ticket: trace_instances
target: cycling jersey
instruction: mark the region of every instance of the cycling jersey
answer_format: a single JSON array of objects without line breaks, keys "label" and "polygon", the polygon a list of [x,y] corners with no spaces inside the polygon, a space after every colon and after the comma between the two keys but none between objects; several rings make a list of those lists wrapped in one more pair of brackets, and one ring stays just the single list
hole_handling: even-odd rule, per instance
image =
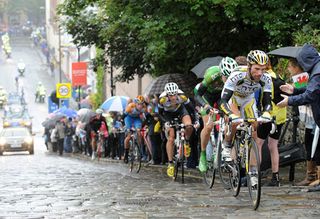
[{"label": "cycling jersey", "polygon": [[[253,111],[257,111],[254,109],[255,101],[253,105],[251,99],[255,100],[254,99],[254,92],[262,88],[264,95],[263,103],[264,111],[269,111],[271,108],[271,96],[270,96],[272,89],[272,80],[270,76],[266,72],[262,75],[259,82],[256,82],[250,79],[247,68],[242,67],[233,72],[228,78],[224,86],[221,97],[221,108],[226,114],[230,115],[232,112],[228,103],[229,99],[233,96],[234,102],[239,106],[243,105],[243,102],[250,103],[250,107]],[[256,112],[251,112],[246,114],[256,115]]]},{"label": "cycling jersey", "polygon": [[140,115],[146,112],[146,108],[145,104],[141,110],[136,109],[138,108],[137,107],[136,103],[132,103],[134,102],[130,103],[127,106],[125,111],[127,115],[131,116],[132,117],[140,117]]},{"label": "cycling jersey", "polygon": [[174,112],[178,110],[182,104],[189,104],[190,102],[189,98],[184,95],[183,91],[179,90],[177,96],[176,102],[174,103],[171,102],[166,92],[165,91],[161,94],[159,98],[160,98],[159,103],[158,105],[159,109],[163,109],[165,111],[170,112]]},{"label": "cycling jersey", "polygon": [[159,107],[159,116],[162,121],[170,121],[174,118],[183,117],[186,115],[190,115],[191,114],[193,119],[198,122],[198,115],[195,110],[189,98],[184,95],[183,91],[179,90],[176,99],[175,103],[171,102],[166,92],[165,91],[160,95],[159,100],[158,109]]}]

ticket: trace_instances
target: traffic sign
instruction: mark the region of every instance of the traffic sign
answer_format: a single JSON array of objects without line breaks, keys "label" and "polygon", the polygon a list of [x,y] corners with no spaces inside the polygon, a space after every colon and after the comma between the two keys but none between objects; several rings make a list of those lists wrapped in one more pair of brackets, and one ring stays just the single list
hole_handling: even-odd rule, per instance
[{"label": "traffic sign", "polygon": [[71,84],[72,83],[57,83],[56,86],[57,94],[57,98],[71,98],[72,91]]}]

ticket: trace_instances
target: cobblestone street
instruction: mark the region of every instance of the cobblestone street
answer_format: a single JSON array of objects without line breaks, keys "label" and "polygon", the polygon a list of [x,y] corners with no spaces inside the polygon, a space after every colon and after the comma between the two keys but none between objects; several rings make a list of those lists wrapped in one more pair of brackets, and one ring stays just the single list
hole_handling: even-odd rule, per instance
[{"label": "cobblestone street", "polygon": [[[213,190],[207,189],[201,180],[194,177],[187,177],[184,184],[170,180],[165,174],[165,168],[149,167],[144,167],[139,174],[130,174],[126,165],[115,162],[94,162],[78,157],[61,157],[43,152],[33,156],[15,155],[9,155],[0,158],[1,171],[0,186],[1,190],[0,199],[0,217],[9,218],[13,217],[24,218],[68,218],[72,217],[81,218],[215,218],[219,217],[264,218],[268,217],[279,218],[317,218],[320,214],[320,198],[318,193],[307,193],[300,187],[283,186],[279,188],[262,187],[261,205],[257,211],[252,210],[248,194],[244,188],[238,198],[234,198],[230,192],[223,189],[220,183],[216,183]],[[38,144],[42,141],[39,137]]]}]

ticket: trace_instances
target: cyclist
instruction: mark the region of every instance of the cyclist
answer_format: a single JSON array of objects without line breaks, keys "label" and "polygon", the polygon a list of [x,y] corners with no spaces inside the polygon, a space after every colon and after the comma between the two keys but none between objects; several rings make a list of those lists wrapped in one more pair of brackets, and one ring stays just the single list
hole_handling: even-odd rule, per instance
[{"label": "cyclist", "polygon": [[134,98],[132,102],[127,105],[125,112],[126,115],[124,120],[127,133],[124,141],[125,151],[124,162],[128,164],[129,144],[131,134],[129,131],[133,126],[137,131],[138,142],[141,146],[142,140],[142,139],[140,131],[142,127],[142,119],[145,115],[144,114],[146,111],[146,106],[143,95],[139,95],[135,98]]},{"label": "cyclist", "polygon": [[202,116],[204,127],[201,132],[201,152],[199,164],[199,168],[200,172],[204,172],[207,170],[206,149],[208,143],[210,138],[210,134],[213,128],[213,123],[208,124],[209,117],[213,112],[213,107],[217,108],[217,104],[220,99],[221,93],[223,86],[223,82],[225,82],[231,72],[238,66],[235,60],[229,57],[225,57],[220,62],[219,66],[213,66],[207,69],[202,82],[196,86],[194,90],[195,98],[196,102],[201,106],[200,115]]},{"label": "cyclist", "polygon": [[39,81],[36,89],[35,98],[35,103],[37,99],[40,98],[40,95],[45,95],[46,91],[45,87],[44,86],[41,81]]},{"label": "cyclist", "polygon": [[[165,124],[166,131],[168,131],[168,138],[166,147],[169,164],[167,170],[167,174],[170,178],[174,176],[174,167],[173,163],[174,145],[175,135],[174,128],[170,128],[170,121],[178,117],[186,127],[185,132],[186,143],[184,146],[185,150],[185,156],[188,157],[190,156],[190,150],[189,139],[193,131],[192,122],[190,115],[191,113],[195,119],[195,125],[199,127],[198,115],[195,110],[190,100],[179,88],[177,84],[173,82],[170,82],[165,85],[164,92],[160,95],[159,100],[158,109],[159,107],[159,117]],[[190,112],[189,114],[188,109]]]},{"label": "cyclist", "polygon": [[[247,68],[242,68],[233,72],[228,78],[224,86],[221,96],[221,103],[220,107],[225,114],[233,121],[235,122],[241,118],[258,118],[256,102],[254,96],[254,92],[262,88],[263,97],[262,102],[263,111],[261,118],[267,120],[271,120],[271,116],[269,112],[272,109],[271,100],[272,80],[270,76],[266,71],[269,58],[266,53],[260,50],[251,50],[247,56]],[[227,135],[223,143],[224,145],[224,153],[226,161],[231,161],[230,151],[231,153],[231,142],[236,131],[236,125],[233,125],[231,135]],[[230,98],[235,106],[238,106],[238,110],[234,109],[232,111],[228,102],[229,102]],[[252,185],[256,184],[256,180],[253,178]],[[254,130],[254,137],[256,140],[256,134]]]},{"label": "cyclist", "polygon": [[103,122],[104,124],[104,126],[107,127],[106,119],[102,116],[103,112],[103,110],[99,108],[96,111],[96,116],[90,119],[89,123],[90,131],[91,142],[92,152],[92,159],[95,159],[96,155],[97,141],[98,136],[98,132],[100,129],[102,125]]}]

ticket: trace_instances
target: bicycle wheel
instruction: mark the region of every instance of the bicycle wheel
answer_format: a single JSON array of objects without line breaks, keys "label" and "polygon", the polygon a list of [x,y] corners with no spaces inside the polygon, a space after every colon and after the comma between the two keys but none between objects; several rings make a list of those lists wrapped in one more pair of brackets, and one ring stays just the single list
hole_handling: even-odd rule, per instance
[{"label": "bicycle wheel", "polygon": [[99,139],[97,143],[97,150],[98,162],[100,160],[102,153],[102,141],[99,137]]},{"label": "bicycle wheel", "polygon": [[218,168],[219,177],[221,181],[222,185],[223,183],[224,188],[229,190],[231,188],[230,181],[230,169],[228,163],[223,160],[222,157],[222,141],[220,140],[218,141],[217,150]]},{"label": "bicycle wheel", "polygon": [[248,165],[246,166],[247,184],[250,198],[251,198],[253,206],[254,211],[255,210],[259,207],[261,194],[261,182],[260,161],[258,149],[258,148],[254,140],[252,138],[249,143],[248,159]]},{"label": "bicycle wheel", "polygon": [[139,145],[135,142],[132,146],[133,146],[132,148],[131,167],[130,166],[131,173],[133,171],[137,173],[139,173],[139,172],[141,168],[141,153]]},{"label": "bicycle wheel", "polygon": [[216,171],[218,162],[214,162],[216,161],[216,156],[214,152],[216,151],[215,145],[210,141],[209,142],[207,149],[209,145],[209,147],[212,147],[212,151],[210,150],[209,149],[210,154],[213,154],[207,160],[207,171],[203,174],[205,184],[208,185],[209,188],[212,188],[214,184],[215,180]]},{"label": "bicycle wheel", "polygon": [[232,151],[233,156],[232,156],[233,158],[231,162],[229,163],[228,164],[231,170],[229,175],[230,183],[233,195],[235,197],[239,195],[241,183],[240,169],[241,157],[239,154],[239,146],[240,148],[239,139],[237,138],[235,138],[233,142],[233,153]]},{"label": "bicycle wheel", "polygon": [[184,182],[184,157],[185,159],[184,152],[184,146],[185,142],[183,141],[181,141],[181,157],[180,161],[181,169],[181,180],[183,184]]}]

